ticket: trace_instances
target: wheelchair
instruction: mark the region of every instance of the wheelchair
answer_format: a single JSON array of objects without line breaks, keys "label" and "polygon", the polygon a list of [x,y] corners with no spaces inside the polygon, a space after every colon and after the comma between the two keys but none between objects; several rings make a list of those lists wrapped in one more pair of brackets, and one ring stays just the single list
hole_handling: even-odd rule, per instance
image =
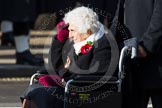
[{"label": "wheelchair", "polygon": [[[118,67],[118,77],[103,76],[85,75],[79,75],[77,76],[73,79],[68,80],[65,86],[64,93],[64,104],[64,108],[96,108],[100,107],[105,108],[105,106],[109,106],[109,108],[121,108],[122,106],[122,94],[121,89],[122,81],[124,78],[124,64],[126,57],[127,59],[128,52],[130,52],[130,47],[126,46],[121,50]],[[30,85],[32,85],[37,82],[38,78],[39,77],[43,75],[47,75],[46,71],[38,71],[38,72],[34,74],[31,78],[30,83]]]}]

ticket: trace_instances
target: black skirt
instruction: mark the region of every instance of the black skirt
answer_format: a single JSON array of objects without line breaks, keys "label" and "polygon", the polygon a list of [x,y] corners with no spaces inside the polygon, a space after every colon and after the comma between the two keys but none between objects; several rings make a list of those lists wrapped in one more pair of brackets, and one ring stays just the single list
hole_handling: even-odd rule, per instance
[{"label": "black skirt", "polygon": [[24,92],[20,98],[23,103],[24,98],[25,99],[29,99],[28,100],[32,99],[37,106],[39,108],[63,108],[64,100],[64,88],[59,86],[44,87],[44,86],[37,84],[32,84],[34,85],[29,85],[29,86]]}]

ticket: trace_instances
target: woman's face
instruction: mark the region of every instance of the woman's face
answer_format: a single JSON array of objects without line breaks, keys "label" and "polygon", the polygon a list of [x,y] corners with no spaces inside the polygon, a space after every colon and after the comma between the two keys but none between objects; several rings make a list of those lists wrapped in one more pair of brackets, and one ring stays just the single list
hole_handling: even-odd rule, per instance
[{"label": "woman's face", "polygon": [[72,39],[74,43],[77,43],[85,40],[90,36],[86,33],[79,33],[77,29],[73,24],[69,24],[69,29],[68,27],[69,31],[69,38]]}]

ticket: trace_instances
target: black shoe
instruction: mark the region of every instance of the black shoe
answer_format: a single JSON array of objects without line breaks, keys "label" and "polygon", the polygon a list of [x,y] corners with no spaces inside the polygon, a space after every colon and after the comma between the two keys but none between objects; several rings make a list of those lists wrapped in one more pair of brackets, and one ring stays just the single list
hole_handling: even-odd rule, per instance
[{"label": "black shoe", "polygon": [[2,33],[1,42],[1,46],[15,46],[14,38],[13,33],[14,32],[9,32],[5,33]]},{"label": "black shoe", "polygon": [[43,66],[44,64],[44,63],[43,59],[37,58],[33,55],[31,53],[29,50],[27,50],[21,53],[16,53],[16,64],[28,64],[36,66]]}]

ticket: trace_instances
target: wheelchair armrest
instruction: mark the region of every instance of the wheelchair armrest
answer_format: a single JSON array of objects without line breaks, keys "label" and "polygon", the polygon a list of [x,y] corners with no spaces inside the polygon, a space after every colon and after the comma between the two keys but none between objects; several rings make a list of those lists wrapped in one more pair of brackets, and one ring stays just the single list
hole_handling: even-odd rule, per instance
[{"label": "wheelchair armrest", "polygon": [[30,81],[30,85],[31,85],[36,81],[34,80],[38,81],[40,77],[45,75],[49,75],[48,71],[45,69],[39,69],[41,70],[37,70],[37,72],[31,76]]},{"label": "wheelchair armrest", "polygon": [[98,81],[102,78],[105,79],[109,81],[116,81],[119,79],[113,76],[109,77],[111,76],[104,76],[90,75],[76,75],[78,76],[74,77],[74,80],[77,81],[95,81],[93,82]]},{"label": "wheelchair armrest", "polygon": [[47,70],[45,69],[41,69],[43,70],[38,70],[37,73],[41,75],[48,75],[49,74]]},{"label": "wheelchair armrest", "polygon": [[[65,92],[69,92],[69,90],[72,90],[73,92],[73,88],[75,92],[75,89],[80,89],[80,87],[85,87],[87,90],[87,88],[93,90],[97,90],[99,89],[104,90],[108,88],[115,88],[117,92],[118,89],[119,88],[117,88],[120,83],[121,83],[119,79],[115,77],[102,76],[86,75],[79,75],[74,78],[68,81],[67,82],[65,88]],[[103,80],[101,80],[99,79],[103,78]]]}]

